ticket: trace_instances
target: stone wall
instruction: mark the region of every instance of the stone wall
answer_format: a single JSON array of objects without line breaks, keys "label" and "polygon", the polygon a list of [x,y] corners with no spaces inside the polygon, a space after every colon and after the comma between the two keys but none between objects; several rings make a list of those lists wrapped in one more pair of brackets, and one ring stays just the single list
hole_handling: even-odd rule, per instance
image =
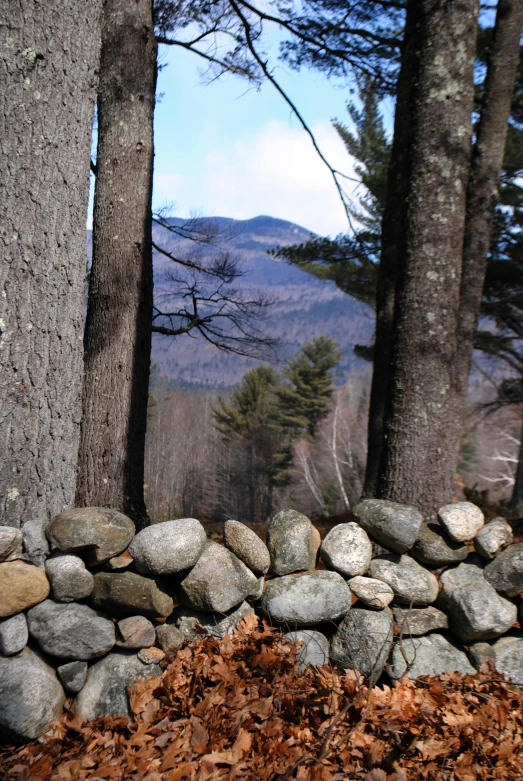
[{"label": "stone wall", "polygon": [[0,729],[6,739],[36,739],[61,712],[65,702],[85,719],[116,713],[130,715],[126,689],[134,680],[161,673],[160,662],[203,633],[223,638],[246,614],[255,612],[282,628],[290,642],[299,642],[299,665],[331,663],[358,670],[375,682],[383,673],[393,678],[435,675],[451,669],[470,674],[487,659],[516,683],[523,684],[523,636],[517,623],[523,582],[523,543],[513,544],[511,526],[500,517],[486,524],[480,509],[465,501],[440,508],[439,523],[425,523],[416,509],[372,498],[354,508],[354,521],[335,526],[323,540],[309,519],[294,510],[280,511],[269,523],[266,546],[244,523],[226,521],[223,546],[207,539],[204,527],[195,519],[181,519],[154,525],[136,534],[132,520],[115,511],[101,508],[81,508],[62,513],[46,524],[27,522],[22,531],[0,525]]}]

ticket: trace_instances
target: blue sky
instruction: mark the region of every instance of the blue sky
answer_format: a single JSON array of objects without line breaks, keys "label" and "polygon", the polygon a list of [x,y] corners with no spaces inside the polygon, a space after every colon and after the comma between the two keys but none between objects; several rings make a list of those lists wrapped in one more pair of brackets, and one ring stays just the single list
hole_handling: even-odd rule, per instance
[{"label": "blue sky", "polygon": [[[246,83],[237,77],[227,76],[206,85],[201,77],[206,63],[194,54],[177,47],[162,47],[160,61],[165,67],[159,73],[158,93],[162,95],[155,113],[155,149],[154,208],[175,203],[175,213],[184,217],[193,212],[245,219],[264,214],[293,221],[321,234],[335,234],[347,230],[347,220],[329,172],[317,156],[308,137],[272,85],[266,83],[259,91],[248,89]],[[315,133],[323,151],[333,165],[349,175],[353,173],[350,159],[330,122],[333,117],[348,119],[344,103],[350,97],[348,89],[329,82],[319,74],[305,71],[298,74],[282,66],[277,69],[278,78]]]}]

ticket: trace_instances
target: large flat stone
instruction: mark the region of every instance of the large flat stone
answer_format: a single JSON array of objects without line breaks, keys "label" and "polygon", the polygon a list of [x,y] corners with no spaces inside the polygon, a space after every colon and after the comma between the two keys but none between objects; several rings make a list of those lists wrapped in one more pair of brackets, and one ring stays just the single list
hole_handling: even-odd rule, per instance
[{"label": "large flat stone", "polygon": [[498,591],[513,598],[523,592],[523,543],[517,543],[508,547],[503,551],[497,555],[495,559],[485,566],[484,571],[485,579]]},{"label": "large flat stone", "polygon": [[271,559],[271,572],[276,575],[286,575],[291,573],[310,570],[315,567],[321,540],[319,533],[307,517],[293,510],[281,510],[270,521],[267,534],[267,545]]},{"label": "large flat stone", "polygon": [[421,526],[415,543],[411,551],[411,556],[426,566],[434,568],[439,568],[460,562],[466,559],[468,554],[467,546],[453,540],[447,535],[444,529],[441,525],[434,523],[421,524]]},{"label": "large flat stone", "polygon": [[337,525],[330,530],[323,541],[320,550],[321,557],[327,567],[349,578],[363,575],[368,569],[372,556],[372,544],[365,530],[356,523],[351,522]]},{"label": "large flat stone", "polygon": [[440,577],[440,591],[437,602],[437,607],[447,613],[450,608],[452,595],[455,590],[461,587],[478,582],[482,583],[484,579],[483,571],[479,557],[475,556],[470,556],[467,561],[462,562],[459,566],[450,568],[444,571]]},{"label": "large flat stone", "polygon": [[94,575],[94,588],[90,600],[95,607],[105,610],[115,617],[122,617],[136,615],[141,615],[151,618],[167,617],[173,610],[173,599],[159,587],[155,580],[131,572],[117,573],[109,573],[101,572]]},{"label": "large flat stone", "polygon": [[159,523],[148,527],[139,532],[134,538],[129,548],[129,552],[133,558],[136,569],[143,574],[161,575],[172,574],[188,569],[195,565],[203,551],[206,540],[205,530],[199,521],[193,518],[186,518]]},{"label": "large flat stone", "polygon": [[224,540],[227,547],[252,571],[259,576],[265,574],[269,569],[271,563],[269,551],[267,547],[254,531],[245,525],[235,520],[229,520],[225,522],[224,531]]},{"label": "large flat stone", "polygon": [[509,630],[517,620],[517,607],[510,601],[501,597],[485,579],[478,579],[474,582],[454,589],[450,597],[448,611],[450,627],[454,635],[466,643],[492,639],[500,636]]},{"label": "large flat stone", "polygon": [[260,602],[261,609],[274,621],[292,627],[311,626],[320,623],[335,621],[348,613],[351,605],[351,591],[340,574],[319,570],[296,576],[284,576],[267,581],[265,592]]},{"label": "large flat stone", "polygon": [[32,740],[37,739],[49,726],[52,721],[61,715],[65,699],[65,694],[53,668],[38,655],[26,646],[20,653],[9,657],[0,657],[0,736],[9,741]]},{"label": "large flat stone", "polygon": [[445,613],[432,606],[425,608],[414,608],[410,609],[394,608],[394,617],[400,634],[405,637],[412,636],[421,636],[438,629],[448,629],[448,618]]},{"label": "large flat stone", "polygon": [[10,656],[20,652],[28,642],[28,630],[26,617],[24,613],[19,613],[0,622],[0,654],[6,656]]},{"label": "large flat stone", "polygon": [[45,571],[50,582],[53,599],[62,602],[71,602],[86,598],[92,593],[94,586],[93,576],[86,568],[82,559],[74,555],[66,554],[48,559],[45,564]]},{"label": "large flat stone", "polygon": [[52,600],[46,600],[28,611],[27,618],[30,635],[36,640],[43,651],[54,657],[78,660],[88,660],[101,657],[109,652],[115,644],[115,628],[112,622],[87,606],[75,603],[59,603]]},{"label": "large flat stone", "polygon": [[143,664],[136,655],[122,651],[110,654],[91,667],[87,681],[78,695],[73,705],[73,710],[86,720],[91,720],[106,715],[113,715],[132,716],[129,700],[128,689],[137,679],[144,679],[162,674],[160,668],[156,665]]},{"label": "large flat stone", "polygon": [[368,571],[368,576],[384,581],[394,590],[395,600],[401,604],[417,606],[427,606],[436,600],[439,588],[437,580],[434,575],[419,564],[410,555],[384,554],[373,559]]},{"label": "large flat stone", "polygon": [[465,674],[475,674],[475,669],[470,663],[463,649],[453,641],[438,633],[436,633],[415,638],[403,638],[401,645],[397,644],[393,650],[391,675],[398,680],[406,674],[412,679],[424,676],[433,676],[440,675],[447,671],[455,671]]},{"label": "large flat stone", "polygon": [[513,542],[513,534],[512,529],[506,520],[502,518],[495,518],[478,531],[474,540],[474,546],[478,554],[488,560],[492,559],[505,548]]},{"label": "large flat stone", "polygon": [[416,540],[423,518],[421,514],[416,508],[381,499],[365,499],[355,507],[353,512],[355,520],[368,534],[373,540],[389,550],[400,554],[405,553],[412,548]]},{"label": "large flat stone", "polygon": [[307,666],[323,666],[329,663],[329,641],[322,633],[312,630],[300,630],[287,633],[283,637],[290,642],[299,646],[296,655],[296,659],[300,672],[303,672]]},{"label": "large flat stone", "polygon": [[18,560],[0,563],[0,618],[10,616],[23,611],[45,600],[50,590],[50,584],[44,572],[36,566]]},{"label": "large flat stone", "polygon": [[380,611],[371,610],[355,605],[351,611],[345,616],[331,640],[330,657],[333,662],[345,668],[358,671],[375,682],[379,677],[385,665],[391,649],[393,640],[393,620],[392,611],[387,607]]},{"label": "large flat stone", "polygon": [[13,527],[0,525],[0,562],[21,558],[23,546],[22,532],[18,529]]},{"label": "large flat stone", "polygon": [[438,517],[450,537],[458,542],[465,542],[473,539],[485,522],[484,516],[482,512],[476,505],[465,501],[445,505],[438,510]]},{"label": "large flat stone", "polygon": [[66,553],[80,553],[88,565],[95,565],[105,563],[111,558],[123,552],[128,546],[135,534],[135,527],[132,520],[118,511],[105,508],[91,507],[87,508],[78,508],[62,512],[51,520],[46,529],[46,535],[52,547]]},{"label": "large flat stone", "polygon": [[496,670],[503,675],[514,684],[523,685],[523,635],[500,638],[492,647],[494,652],[495,664]]},{"label": "large flat stone", "polygon": [[198,561],[186,577],[179,584],[178,593],[180,601],[186,606],[196,610],[224,613],[243,602],[246,597],[258,587],[257,577],[229,550],[214,542],[208,542]]}]

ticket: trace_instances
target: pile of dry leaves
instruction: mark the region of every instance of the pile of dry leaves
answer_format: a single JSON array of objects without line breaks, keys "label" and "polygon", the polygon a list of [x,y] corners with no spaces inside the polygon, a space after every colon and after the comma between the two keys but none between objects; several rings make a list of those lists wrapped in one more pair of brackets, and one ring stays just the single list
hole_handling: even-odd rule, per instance
[{"label": "pile of dry leaves", "polygon": [[369,781],[508,779],[523,779],[523,691],[504,682],[492,671],[464,677],[454,673],[414,684],[406,680],[393,687],[376,687],[370,692],[350,673],[325,668],[307,670],[303,676],[296,673],[295,651],[274,629],[259,627],[257,618],[250,615],[233,638],[220,642],[207,638],[183,651],[166,667],[162,677],[136,684],[130,696],[136,721],[105,717],[87,724],[69,712],[56,722],[47,740],[0,752],[0,778],[10,781],[40,780],[73,781],[88,779],[134,779],[142,781],[205,781],[213,779],[292,779],[319,781],[342,779],[365,779]]}]

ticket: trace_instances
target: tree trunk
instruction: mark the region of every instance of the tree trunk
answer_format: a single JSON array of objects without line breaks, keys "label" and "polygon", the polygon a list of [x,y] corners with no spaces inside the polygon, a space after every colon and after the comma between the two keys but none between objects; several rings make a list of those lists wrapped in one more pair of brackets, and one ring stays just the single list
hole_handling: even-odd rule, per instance
[{"label": "tree trunk", "polygon": [[515,481],[512,495],[510,503],[519,515],[523,517],[523,424],[522,426],[520,436],[520,442],[518,458],[518,463],[516,468]]},{"label": "tree trunk", "polygon": [[89,182],[89,161],[100,42],[100,0],[46,0],[45,4],[27,0],[3,0],[0,12],[0,118],[0,233],[2,249],[0,315],[0,403],[2,426],[0,453],[0,513],[3,524],[18,527],[29,519],[49,517],[73,505],[81,408],[83,307],[86,257],[85,230]]},{"label": "tree trunk", "polygon": [[376,316],[375,343],[368,423],[366,472],[363,493],[366,498],[376,496],[383,443],[384,426],[391,357],[394,310],[401,237],[402,216],[406,203],[406,179],[405,170],[408,158],[409,145],[411,94],[417,66],[416,47],[416,30],[413,13],[407,16],[402,46],[401,64],[397,87],[393,141],[387,180],[387,194],[382,223],[381,251],[376,294]]},{"label": "tree trunk", "polygon": [[473,75],[478,7],[476,0],[456,0],[452,3],[443,3],[439,0],[417,0],[409,4],[407,14],[415,17],[419,68],[412,95],[412,129],[407,176],[408,199],[402,224],[400,248],[401,265],[397,281],[391,369],[379,490],[380,497],[418,506],[427,516],[431,516],[441,504],[451,499],[455,465],[457,461],[457,443],[451,413],[456,364],[459,359],[457,340],[461,268],[465,221],[466,190],[470,156],[471,117],[473,102]]},{"label": "tree trunk", "polygon": [[154,33],[151,0],[105,0],[102,30],[101,74],[98,101],[98,143],[93,235],[93,255],[85,336],[85,373],[82,424],[76,501],[80,505],[108,506],[126,513],[141,527],[148,523],[144,500],[144,459],[151,339],[153,272],[151,238],[151,205],[153,158],[153,118],[155,97],[157,48]]},{"label": "tree trunk", "polygon": [[456,436],[459,440],[474,346],[474,341],[480,309],[495,210],[506,142],[510,112],[520,54],[520,39],[523,22],[523,0],[499,0],[492,43],[488,60],[484,94],[476,141],[473,149],[470,176],[468,184],[466,220],[462,269],[458,337],[460,355],[456,368]]}]

